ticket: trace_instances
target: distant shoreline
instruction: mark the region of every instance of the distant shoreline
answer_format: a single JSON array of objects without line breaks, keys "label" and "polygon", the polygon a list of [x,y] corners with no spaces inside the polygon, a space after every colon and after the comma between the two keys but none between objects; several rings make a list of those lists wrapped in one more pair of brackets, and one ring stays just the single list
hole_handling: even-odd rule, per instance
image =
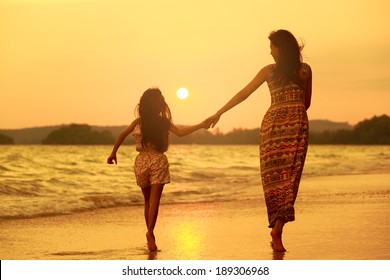
[{"label": "distant shoreline", "polygon": [[[326,130],[353,129],[353,125],[351,125],[347,122],[337,122],[329,120],[323,119],[315,119],[309,121],[311,129],[313,129],[316,131],[321,132]],[[36,126],[17,128],[0,128],[0,132],[28,131],[29,130],[52,130],[57,129],[61,127],[67,126],[74,123],[62,123],[64,124],[52,125],[48,125]],[[88,125],[99,131],[103,130],[122,129],[128,126],[127,124],[121,125],[89,125],[90,124],[80,122],[79,124],[83,124]],[[238,129],[252,130],[248,128],[234,128],[229,131],[223,134],[229,133]],[[180,126],[186,126],[185,124]],[[253,129],[258,129],[257,127]]]},{"label": "distant shoreline", "polygon": [[[332,144],[355,145],[390,145],[390,117],[386,115],[382,115],[361,122],[354,126],[341,122],[334,122],[326,120],[311,120],[309,123],[309,129],[310,133],[309,140],[309,144]],[[115,138],[128,126],[90,126],[86,124],[72,124],[64,125],[17,129],[0,129],[0,144],[33,145],[39,145],[46,142],[48,136],[52,133],[71,126],[78,127],[83,127],[88,130],[79,142],[70,134],[63,134],[69,141],[53,141],[47,144],[78,145],[86,145],[90,144],[105,145],[112,145]],[[171,144],[187,144],[210,145],[245,145],[258,144],[259,132],[259,128],[249,129],[238,128],[226,133],[222,133],[217,130],[201,130],[187,136],[179,138],[174,135],[170,137]],[[93,142],[98,134],[105,134],[106,137],[105,142]],[[130,136],[124,144],[133,144],[133,140]],[[6,140],[1,141],[2,138]]]}]

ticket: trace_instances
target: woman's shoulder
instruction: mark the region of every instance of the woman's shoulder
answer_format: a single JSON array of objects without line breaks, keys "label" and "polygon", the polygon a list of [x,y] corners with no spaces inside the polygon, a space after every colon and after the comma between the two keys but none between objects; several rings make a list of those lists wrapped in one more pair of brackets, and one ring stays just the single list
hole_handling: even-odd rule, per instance
[{"label": "woman's shoulder", "polygon": [[276,63],[272,63],[274,64],[269,64],[263,67],[263,69],[264,69],[270,72],[275,70],[276,66]]},{"label": "woman's shoulder", "polygon": [[261,73],[262,71],[264,76],[265,75],[267,78],[267,80],[272,76],[275,70],[276,64],[269,64],[265,66],[261,69]]},{"label": "woman's shoulder", "polygon": [[306,63],[302,63],[300,71],[300,76],[305,79],[306,79],[310,77],[311,77],[312,73],[310,65]]},{"label": "woman's shoulder", "polygon": [[311,68],[309,64],[303,62],[301,65],[301,70],[307,72],[311,72]]}]

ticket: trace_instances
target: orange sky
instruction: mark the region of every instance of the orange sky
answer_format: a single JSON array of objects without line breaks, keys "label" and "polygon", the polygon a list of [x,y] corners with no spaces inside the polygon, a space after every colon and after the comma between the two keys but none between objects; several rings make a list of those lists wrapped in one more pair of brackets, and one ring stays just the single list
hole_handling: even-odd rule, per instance
[{"label": "orange sky", "polygon": [[[270,31],[282,28],[287,29],[306,42],[303,53],[305,61],[313,67],[313,96],[309,119],[328,119],[352,124],[375,115],[390,114],[390,36],[389,25],[390,3],[386,0],[358,1],[338,1],[287,0],[275,1],[249,0],[120,0],[0,0],[0,128],[19,128],[74,123],[87,123],[93,125],[125,125],[134,118],[134,109],[143,91],[152,86],[158,86],[162,90],[171,109],[176,124],[192,124],[202,120],[215,112],[234,94],[249,82],[261,67],[272,62],[267,38]],[[245,102],[223,116],[218,126],[222,132],[241,127],[246,128],[258,128],[270,102],[268,90],[265,84]],[[180,87],[188,88],[190,95],[185,101],[176,98],[176,90]]]}]

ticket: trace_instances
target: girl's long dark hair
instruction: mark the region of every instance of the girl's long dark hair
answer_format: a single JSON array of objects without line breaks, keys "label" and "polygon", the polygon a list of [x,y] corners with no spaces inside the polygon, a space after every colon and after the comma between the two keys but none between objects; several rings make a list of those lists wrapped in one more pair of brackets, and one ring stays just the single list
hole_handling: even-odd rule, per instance
[{"label": "girl's long dark hair", "polygon": [[300,69],[302,64],[302,60],[301,51],[304,47],[299,45],[296,39],[293,34],[286,30],[278,30],[270,33],[268,38],[274,46],[278,48],[279,52],[279,59],[276,64],[275,75],[277,80],[281,85],[285,85],[290,82],[295,84],[301,87],[303,86],[303,82],[299,74]]},{"label": "girl's long dark hair", "polygon": [[144,147],[151,144],[158,152],[163,152],[167,151],[169,144],[169,130],[172,119],[170,110],[161,92],[158,88],[150,88],[144,92],[142,96],[138,105],[138,113],[140,117],[140,126],[142,134],[142,144]]}]

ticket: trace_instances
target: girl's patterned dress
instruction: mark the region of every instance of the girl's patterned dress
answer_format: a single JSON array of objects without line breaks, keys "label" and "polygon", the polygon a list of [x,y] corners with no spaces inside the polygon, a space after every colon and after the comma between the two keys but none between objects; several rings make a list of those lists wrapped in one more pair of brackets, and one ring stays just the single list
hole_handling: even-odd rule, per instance
[{"label": "girl's patterned dress", "polygon": [[[271,106],[267,111],[262,122],[260,133],[260,159],[261,175],[268,215],[269,227],[273,228],[277,219],[281,219],[285,222],[294,221],[295,217],[294,205],[297,195],[302,172],[308,147],[308,119],[305,107],[305,91],[297,85],[291,83],[283,86],[278,86],[274,78],[274,70],[275,64],[269,66],[270,68],[269,75],[267,82],[271,96]],[[304,75],[311,72],[309,65],[303,64],[302,69]]]},{"label": "girl's patterned dress", "polygon": [[142,135],[141,130],[138,124],[133,131],[132,135],[135,140],[136,144],[136,149],[139,153],[135,159],[134,168],[137,184],[139,187],[144,188],[150,186],[154,184],[166,184],[170,182],[169,164],[166,155],[157,151],[151,146],[144,147],[142,144]]}]

